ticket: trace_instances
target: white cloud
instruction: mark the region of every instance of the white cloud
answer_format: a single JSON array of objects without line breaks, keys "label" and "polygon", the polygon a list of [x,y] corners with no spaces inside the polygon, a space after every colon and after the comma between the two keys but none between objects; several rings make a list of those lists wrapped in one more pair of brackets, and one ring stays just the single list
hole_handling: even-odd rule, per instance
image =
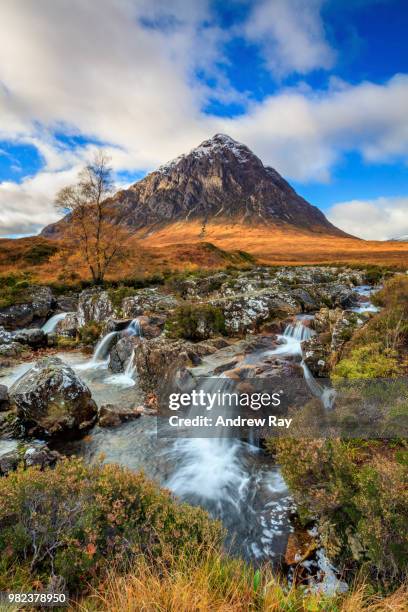
[{"label": "white cloud", "polygon": [[295,72],[303,74],[319,68],[327,69],[333,66],[335,53],[326,40],[323,23],[319,12],[324,0],[262,0],[255,5],[251,16],[245,27],[245,34],[250,40],[260,43],[267,67],[275,75],[282,76]]},{"label": "white cloud", "polygon": [[355,200],[334,204],[329,211],[327,215],[330,221],[338,227],[351,234],[365,239],[374,240],[383,240],[393,238],[397,238],[408,234],[408,196],[406,197],[382,197],[372,200]]},{"label": "white cloud", "polygon": [[[94,145],[70,147],[55,138],[56,132],[89,138],[105,143],[116,170],[149,170],[190,149],[216,132],[225,132],[248,145],[266,162],[290,179],[329,181],[332,165],[348,150],[358,151],[370,162],[391,161],[396,157],[408,159],[408,129],[405,110],[408,106],[408,75],[399,75],[381,85],[366,82],[354,86],[332,78],[329,89],[315,92],[304,86],[281,91],[258,102],[249,102],[231,87],[223,71],[223,45],[234,33],[218,28],[208,0],[193,2],[182,0],[100,0],[93,2],[78,0],[3,0],[0,27],[0,58],[7,59],[0,64],[0,139],[35,145],[44,160],[44,168],[34,177],[25,179],[21,184],[3,183],[0,190],[1,230],[19,225],[38,227],[55,219],[52,201],[56,188],[93,154]],[[319,66],[329,66],[333,58],[325,40],[320,14],[321,1],[276,0],[256,4],[246,27],[246,35],[264,46],[267,37],[271,38],[287,69],[305,72]],[[201,112],[210,96],[222,101],[246,102],[245,113],[232,119],[214,116]],[[210,89],[195,75],[198,70],[215,80],[215,88]]]}]

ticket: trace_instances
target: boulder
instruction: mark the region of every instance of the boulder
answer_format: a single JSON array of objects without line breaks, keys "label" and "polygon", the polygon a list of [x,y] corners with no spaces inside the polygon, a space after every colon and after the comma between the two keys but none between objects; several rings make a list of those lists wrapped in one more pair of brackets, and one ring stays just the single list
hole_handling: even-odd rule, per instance
[{"label": "boulder", "polygon": [[5,329],[2,325],[0,328],[0,344],[8,344],[12,342],[13,340],[13,334]]},{"label": "boulder", "polygon": [[177,307],[178,302],[175,296],[170,294],[164,294],[156,288],[146,288],[137,291],[134,296],[124,298],[122,302],[122,313],[124,317],[132,319],[146,313],[155,313],[162,312],[166,313],[171,310]]},{"label": "boulder", "polygon": [[44,323],[52,312],[55,302],[53,295],[49,287],[41,286],[29,286],[25,292],[25,302],[0,309],[0,325],[9,330],[14,330],[29,326],[34,323],[40,326]]},{"label": "boulder", "polygon": [[231,299],[213,300],[211,304],[222,309],[225,319],[225,327],[227,332],[232,335],[243,334],[247,332],[254,332],[265,322],[281,313],[290,314],[295,314],[301,312],[301,307],[298,301],[287,292],[283,292],[276,289],[267,289],[261,291],[255,295],[242,295]]},{"label": "boulder", "polygon": [[134,360],[136,365],[140,385],[144,392],[148,392],[155,391],[162,386],[172,383],[177,372],[186,368],[192,365],[197,365],[201,360],[203,356],[216,352],[216,348],[207,343],[194,343],[182,340],[171,340],[161,336],[148,341],[144,341],[140,339],[135,340],[135,356]]},{"label": "boulder", "polygon": [[9,409],[10,404],[8,392],[8,389],[6,385],[0,384],[0,412],[8,411]]},{"label": "boulder", "polygon": [[56,310],[62,312],[73,312],[77,310],[78,306],[78,295],[71,295],[62,295],[58,296],[56,306]]},{"label": "boulder", "polygon": [[25,435],[36,436],[43,438],[71,438],[76,437],[83,433],[95,423],[97,408],[89,389],[70,367],[57,357],[48,357],[39,361],[9,388],[10,403],[20,423]]},{"label": "boulder", "polygon": [[124,371],[129,360],[135,348],[135,340],[139,337],[129,336],[125,336],[117,341],[113,347],[110,352],[110,358],[109,367],[113,372],[118,373]]},{"label": "boulder", "polygon": [[102,323],[116,315],[114,307],[107,291],[102,291],[97,288],[83,290],[79,296],[77,314],[78,325],[81,327],[92,321]]},{"label": "boulder", "polygon": [[60,320],[57,324],[55,329],[55,333],[62,336],[69,337],[76,337],[78,330],[79,325],[77,315],[75,312],[68,312],[64,319]]},{"label": "boulder", "polygon": [[29,346],[31,348],[36,349],[43,348],[47,346],[47,335],[42,329],[36,328],[31,329],[24,329],[19,331],[15,333],[14,337],[14,341],[18,342],[21,344]]},{"label": "boulder", "polygon": [[1,357],[12,358],[18,357],[24,351],[24,347],[19,343],[12,341],[11,343],[5,344],[0,344],[0,355]]},{"label": "boulder", "polygon": [[311,372],[315,377],[325,378],[329,376],[330,368],[331,365],[330,360],[331,357],[330,334],[325,333],[314,336],[310,339],[303,342],[302,346],[303,352],[303,360]]},{"label": "boulder", "polygon": [[26,468],[33,466],[39,466],[41,470],[45,469],[47,467],[53,467],[57,461],[62,457],[56,450],[50,450],[44,442],[34,441],[26,447],[18,447],[11,451],[0,456],[0,476],[5,476],[16,469],[19,465],[23,465]]},{"label": "boulder", "polygon": [[128,408],[109,404],[107,405],[101,406],[98,412],[98,422],[100,427],[115,427],[125,422],[139,418],[144,412],[143,407],[133,408]]}]

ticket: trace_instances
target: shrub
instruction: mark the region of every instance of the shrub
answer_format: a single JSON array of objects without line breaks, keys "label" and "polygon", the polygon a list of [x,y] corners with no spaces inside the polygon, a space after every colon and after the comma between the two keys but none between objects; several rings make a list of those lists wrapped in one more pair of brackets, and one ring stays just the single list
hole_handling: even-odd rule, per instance
[{"label": "shrub", "polygon": [[387,378],[397,376],[403,372],[398,362],[397,353],[391,349],[384,349],[380,343],[372,343],[353,349],[348,357],[342,359],[334,368],[332,374],[332,379],[336,382],[342,379],[354,380],[376,378]]},{"label": "shrub", "polygon": [[30,284],[27,276],[25,275],[9,274],[11,275],[0,275],[0,308],[5,308],[16,304],[20,304],[29,301],[30,297],[29,290]]},{"label": "shrub", "polygon": [[81,342],[86,345],[95,345],[101,335],[103,326],[102,324],[95,321],[91,321],[84,325],[85,326],[80,327],[78,331]]},{"label": "shrub", "polygon": [[366,441],[358,440],[310,440],[293,438],[267,442],[276,454],[284,475],[299,504],[300,516],[306,522],[317,515],[326,551],[337,563],[350,569],[365,567],[374,583],[380,580],[384,585],[389,587],[403,580],[408,568],[408,527],[405,514],[408,501],[408,491],[403,485],[408,475],[407,466],[400,459],[401,451],[407,448],[405,442]]},{"label": "shrub", "polygon": [[24,255],[24,260],[28,263],[34,265],[40,265],[46,262],[58,251],[58,247],[55,245],[47,243],[41,243],[33,245]]},{"label": "shrub", "polygon": [[186,339],[196,341],[206,339],[215,335],[225,334],[225,320],[224,315],[221,309],[208,304],[185,304],[177,308],[170,319],[166,322],[166,329],[169,335],[173,337]]},{"label": "shrub", "polygon": [[[168,492],[161,490],[143,475],[112,465],[86,466],[80,459],[63,460],[52,470],[40,471],[36,468],[19,470],[0,480],[0,552],[3,559],[2,571],[9,574],[11,568],[17,565],[29,572],[31,579],[46,582],[52,574],[62,576],[71,592],[78,591],[88,583],[97,582],[109,568],[124,569],[134,556],[142,554],[148,559],[156,563],[166,558],[166,551],[170,545],[174,554],[192,555],[197,547],[216,547],[221,541],[222,533],[219,523],[210,520],[205,511],[176,502]],[[7,588],[13,588],[13,584],[8,583]]]}]

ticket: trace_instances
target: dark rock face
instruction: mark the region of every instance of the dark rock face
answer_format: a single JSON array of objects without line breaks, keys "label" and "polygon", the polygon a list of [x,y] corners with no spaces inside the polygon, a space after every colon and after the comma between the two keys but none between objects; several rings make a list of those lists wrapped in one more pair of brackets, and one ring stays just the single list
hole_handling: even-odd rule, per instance
[{"label": "dark rock face", "polygon": [[59,358],[52,357],[40,360],[31,369],[12,385],[9,391],[11,405],[25,433],[29,435],[44,438],[62,437],[67,438],[78,436],[92,426],[96,418],[97,408],[88,388],[79,378],[71,368],[62,362]]},{"label": "dark rock face", "polygon": [[110,358],[109,367],[113,372],[118,373],[124,371],[129,360],[135,347],[135,341],[137,344],[138,340],[135,337],[126,336],[117,341],[114,346],[110,352]]},{"label": "dark rock face", "polygon": [[0,326],[4,326],[7,330],[14,330],[29,326],[34,323],[38,326],[42,325],[52,312],[55,301],[50,288],[43,286],[33,286],[28,289],[29,298],[26,303],[12,305],[6,308],[0,309]]},{"label": "dark rock face", "polygon": [[47,336],[42,329],[34,328],[32,329],[25,329],[18,332],[14,335],[14,340],[22,344],[27,345],[31,348],[35,349],[42,348],[47,346]]},{"label": "dark rock face", "polygon": [[[117,221],[135,230],[177,221],[199,219],[206,221],[214,220],[255,224],[289,224],[294,226],[336,235],[345,235],[328,221],[321,211],[301,198],[276,170],[266,166],[244,145],[223,134],[217,134],[212,138],[207,140],[187,154],[181,156],[161,167],[127,189],[119,192],[112,199],[118,210]],[[67,219],[43,229],[42,236],[54,237],[66,227]]]},{"label": "dark rock face", "polygon": [[10,403],[9,400],[8,389],[6,385],[4,385],[0,384],[0,412],[8,411]]}]

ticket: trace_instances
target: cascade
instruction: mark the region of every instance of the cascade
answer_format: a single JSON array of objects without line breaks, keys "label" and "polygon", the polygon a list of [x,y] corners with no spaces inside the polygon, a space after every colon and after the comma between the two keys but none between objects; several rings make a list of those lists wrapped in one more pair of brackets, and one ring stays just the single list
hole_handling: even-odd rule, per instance
[{"label": "cascade", "polygon": [[64,312],[55,315],[50,318],[41,328],[44,332],[45,333],[49,334],[54,332],[58,323],[66,317],[68,313]]}]

